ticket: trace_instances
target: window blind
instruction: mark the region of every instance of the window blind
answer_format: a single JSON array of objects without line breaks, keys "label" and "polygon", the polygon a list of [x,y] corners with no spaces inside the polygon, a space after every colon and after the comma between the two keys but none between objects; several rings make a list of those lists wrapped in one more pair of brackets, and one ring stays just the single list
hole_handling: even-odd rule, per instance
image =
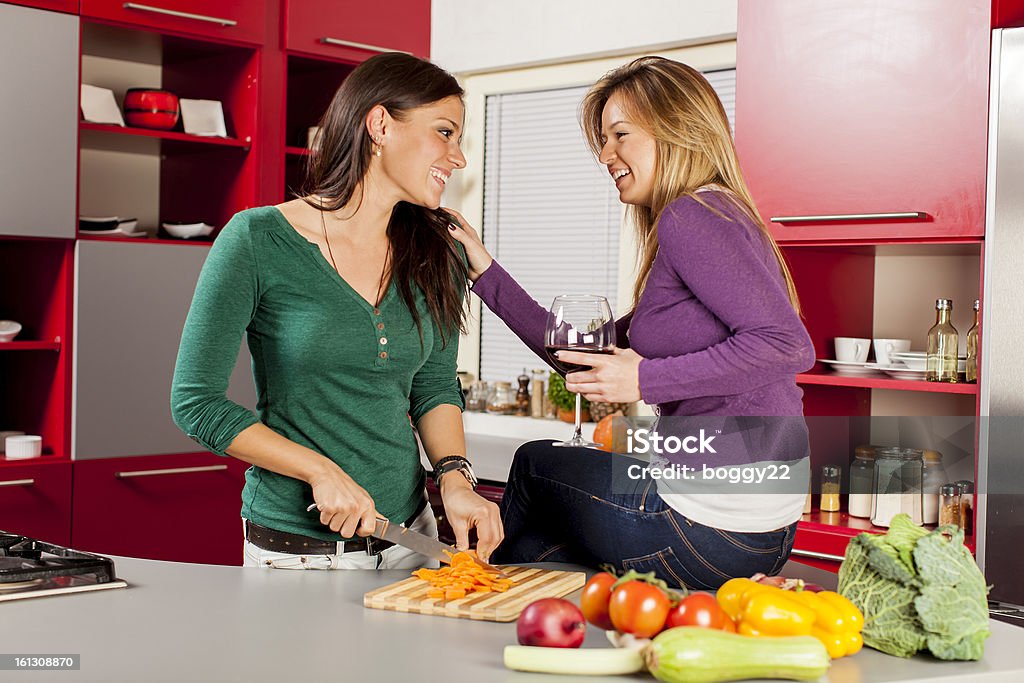
[{"label": "window blind", "polygon": [[[558,294],[600,294],[608,298],[615,313],[621,213],[616,191],[605,168],[596,161],[586,144],[578,122],[578,107],[588,87],[571,88],[487,96],[486,104],[484,178],[483,237],[486,247],[532,296],[546,309]],[[480,378],[489,381],[512,381],[525,369],[544,367],[544,363],[524,346],[496,315],[483,306],[481,325]]]}]

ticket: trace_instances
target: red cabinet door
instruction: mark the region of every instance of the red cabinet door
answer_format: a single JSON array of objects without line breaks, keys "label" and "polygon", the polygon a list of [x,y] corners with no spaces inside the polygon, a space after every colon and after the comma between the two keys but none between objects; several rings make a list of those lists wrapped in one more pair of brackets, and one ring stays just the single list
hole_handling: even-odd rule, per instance
[{"label": "red cabinet door", "polygon": [[403,51],[429,58],[430,42],[430,0],[393,0],[384,7],[379,8],[360,0],[287,0],[286,35],[286,49],[292,52],[305,53],[345,61],[360,62],[380,52]]},{"label": "red cabinet door", "polygon": [[[872,240],[895,238],[978,236],[984,233],[984,216],[991,0],[782,0],[778,1],[740,0],[738,13],[736,142],[742,166],[757,206],[779,240]],[[905,212],[913,217],[884,217]]]},{"label": "red cabinet door", "polygon": [[0,464],[0,531],[8,531],[51,543],[67,546],[70,542],[71,518],[72,466],[69,461],[47,463],[43,462],[22,465]]},{"label": "red cabinet door", "polygon": [[186,34],[251,44],[262,44],[265,36],[266,12],[265,0],[216,0],[205,2],[194,0],[143,0],[139,2],[125,2],[121,0],[81,0],[81,15],[120,23],[174,33]]},{"label": "red cabinet door", "polygon": [[162,560],[232,565],[240,565],[242,560],[241,491],[247,466],[238,460],[207,454],[115,458],[75,462],[72,538],[74,547],[86,551]]},{"label": "red cabinet door", "polygon": [[5,0],[13,4],[34,7],[46,10],[50,10],[74,14],[78,14],[79,10],[79,0]]}]

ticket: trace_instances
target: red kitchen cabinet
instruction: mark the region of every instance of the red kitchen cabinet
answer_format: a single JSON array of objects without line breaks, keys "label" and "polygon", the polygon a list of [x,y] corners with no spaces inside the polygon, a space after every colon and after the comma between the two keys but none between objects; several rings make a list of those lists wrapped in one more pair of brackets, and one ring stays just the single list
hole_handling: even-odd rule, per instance
[{"label": "red kitchen cabinet", "polygon": [[72,466],[70,462],[47,458],[27,462],[32,464],[15,464],[0,457],[0,531],[8,531],[64,546],[70,544],[71,528]]},{"label": "red kitchen cabinet", "polygon": [[5,0],[11,4],[20,5],[73,14],[78,14],[79,10],[79,4],[78,0]]},{"label": "red kitchen cabinet", "polygon": [[986,157],[991,0],[859,0],[853,1],[787,0],[776,2],[740,0],[738,14],[736,143],[746,178],[761,214],[779,241],[831,240],[854,241],[913,238],[936,239],[983,236]]},{"label": "red kitchen cabinet", "polygon": [[173,33],[207,37],[219,40],[251,44],[262,44],[265,36],[265,0],[216,0],[209,2],[197,2],[193,0],[145,0],[141,3],[118,0],[81,0],[81,16],[104,20],[127,26],[142,27]]},{"label": "red kitchen cabinet", "polygon": [[75,462],[72,541],[77,550],[161,560],[232,565],[242,565],[241,492],[247,465],[233,458],[226,458],[207,453],[117,458]]},{"label": "red kitchen cabinet", "polygon": [[430,16],[431,8],[429,0],[392,0],[383,11],[359,0],[287,0],[285,46],[287,51],[353,62],[360,62],[380,52],[403,51],[423,57],[430,57]]}]

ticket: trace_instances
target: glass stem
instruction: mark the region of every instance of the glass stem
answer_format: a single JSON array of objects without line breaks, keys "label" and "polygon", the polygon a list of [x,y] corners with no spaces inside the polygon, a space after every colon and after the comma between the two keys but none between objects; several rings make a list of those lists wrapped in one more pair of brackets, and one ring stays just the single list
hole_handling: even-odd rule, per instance
[{"label": "glass stem", "polygon": [[578,441],[582,439],[581,432],[582,428],[581,421],[581,396],[578,392],[576,395],[575,412],[575,429],[573,439],[574,440]]}]

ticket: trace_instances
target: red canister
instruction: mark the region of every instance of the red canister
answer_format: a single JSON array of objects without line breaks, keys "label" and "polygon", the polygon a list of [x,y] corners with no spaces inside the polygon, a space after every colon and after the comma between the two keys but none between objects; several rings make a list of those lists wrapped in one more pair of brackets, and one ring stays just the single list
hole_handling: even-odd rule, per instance
[{"label": "red canister", "polygon": [[180,109],[178,98],[175,94],[164,90],[145,88],[133,88],[126,91],[124,102],[125,121],[128,125],[163,130],[170,130],[174,128],[178,121]]}]

